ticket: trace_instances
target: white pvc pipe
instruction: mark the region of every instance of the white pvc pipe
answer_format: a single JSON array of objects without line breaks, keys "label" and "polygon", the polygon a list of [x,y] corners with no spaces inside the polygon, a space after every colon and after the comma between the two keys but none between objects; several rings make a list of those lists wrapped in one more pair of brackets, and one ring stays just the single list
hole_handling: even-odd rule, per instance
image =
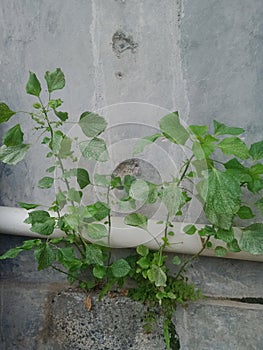
[{"label": "white pvc pipe", "polygon": [[[162,238],[164,234],[164,225],[157,224],[154,220],[148,220],[148,232],[137,227],[127,226],[124,222],[122,217],[112,217],[112,228],[110,240],[110,246],[113,248],[124,248],[135,247],[140,244],[144,244],[152,249],[158,248],[157,242],[162,243]],[[33,237],[46,237],[30,231],[30,225],[23,222],[28,216],[27,210],[21,208],[5,207],[0,207],[0,233],[5,234]],[[201,239],[198,234],[190,235],[183,233],[183,227],[186,226],[186,223],[173,222],[175,235],[168,238],[171,244],[171,246],[166,250],[179,253],[188,254],[196,254],[202,247]],[[259,261],[263,261],[263,255],[253,255],[243,252],[238,253],[228,253],[225,258]],[[65,234],[57,228],[50,237],[59,237]],[[201,255],[214,256],[213,249],[206,249]],[[235,233],[238,237],[240,234],[240,230],[235,229]],[[215,245],[223,245],[221,242],[214,240]],[[81,234],[86,238],[90,240],[85,232]],[[204,225],[195,225],[200,228]],[[103,240],[106,245],[108,240]]]}]

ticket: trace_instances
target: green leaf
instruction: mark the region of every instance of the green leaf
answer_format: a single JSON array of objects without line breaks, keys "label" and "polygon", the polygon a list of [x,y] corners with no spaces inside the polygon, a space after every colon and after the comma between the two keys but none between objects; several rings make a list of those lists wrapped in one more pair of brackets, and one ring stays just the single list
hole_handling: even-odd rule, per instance
[{"label": "green leaf", "polygon": [[127,225],[132,226],[139,227],[145,230],[147,229],[148,219],[145,215],[138,213],[134,213],[127,215],[124,220],[124,223]]},{"label": "green leaf", "polygon": [[242,250],[250,253],[255,255],[259,254],[263,254],[263,224],[261,223],[255,223],[251,225],[242,230],[242,234],[241,238],[239,242],[239,245]]},{"label": "green leaf", "polygon": [[240,252],[241,250],[236,239],[235,238],[232,242],[228,242],[227,245],[227,249],[228,247],[229,251],[234,252]]},{"label": "green leaf", "polygon": [[0,260],[3,260],[11,258],[15,258],[24,250],[20,247],[15,247],[10,249],[2,255],[0,256]]},{"label": "green leaf", "polygon": [[48,243],[43,243],[43,246],[35,250],[34,254],[35,258],[38,263],[38,270],[41,270],[46,268],[52,265],[55,260],[55,254],[51,247],[50,247]]},{"label": "green leaf", "polygon": [[20,207],[25,209],[28,210],[34,209],[38,207],[40,205],[38,204],[32,204],[21,202],[18,203]]},{"label": "green leaf", "polygon": [[249,169],[251,174],[254,176],[255,175],[262,175],[263,173],[263,164],[258,163],[254,165]]},{"label": "green leaf", "polygon": [[33,232],[35,232],[39,234],[47,236],[52,234],[54,230],[55,226],[55,218],[51,217],[50,216],[48,212],[41,210],[37,210],[29,213],[29,217],[24,222],[32,225],[30,229]]},{"label": "green leaf", "polygon": [[84,158],[90,159],[94,159],[103,162],[107,161],[109,157],[108,154],[105,142],[103,139],[98,138],[94,138],[89,141],[85,141],[81,143],[80,144],[80,150]]},{"label": "green leaf", "polygon": [[208,130],[208,126],[204,125],[203,126],[195,125],[190,125],[188,128],[191,133],[198,137],[199,136],[201,136],[205,134]]},{"label": "green leaf", "polygon": [[131,186],[129,192],[130,197],[138,201],[145,202],[147,201],[149,194],[149,187],[146,181],[142,179],[137,179],[131,183]]},{"label": "green leaf", "polygon": [[45,78],[47,85],[49,93],[50,93],[56,90],[63,89],[65,85],[65,78],[63,73],[60,68],[58,68],[53,72],[49,72],[48,70],[45,74]]},{"label": "green leaf", "polygon": [[218,147],[221,149],[224,154],[229,155],[234,155],[242,159],[246,159],[250,157],[248,149],[246,145],[242,140],[237,137],[229,137],[231,138],[226,138],[219,143],[218,142]]},{"label": "green leaf", "polygon": [[107,272],[106,268],[104,266],[100,266],[96,265],[95,267],[94,265],[93,271],[93,275],[95,278],[102,279],[106,276]]},{"label": "green leaf", "polygon": [[181,260],[178,256],[174,256],[172,260],[172,263],[175,265],[180,265],[181,264]]},{"label": "green leaf", "polygon": [[253,143],[250,148],[249,152],[253,159],[255,160],[259,160],[263,158],[263,141],[258,141],[260,142]]},{"label": "green leaf", "polygon": [[69,200],[74,202],[79,203],[81,202],[82,195],[83,195],[81,191],[78,191],[73,188],[70,188],[68,192],[68,198]]},{"label": "green leaf", "polygon": [[263,197],[261,198],[255,202],[256,207],[259,209],[262,214],[263,214]]},{"label": "green leaf", "polygon": [[48,101],[48,105],[53,109],[55,109],[59,107],[63,104],[63,101],[59,98],[60,99],[50,100]]},{"label": "green leaf", "polygon": [[119,278],[125,277],[130,272],[131,268],[127,261],[124,259],[118,259],[120,260],[116,260],[111,266],[111,270],[114,277]]},{"label": "green leaf", "polygon": [[90,184],[90,180],[88,171],[82,168],[77,168],[77,181],[80,188],[81,189],[85,188],[86,186]]},{"label": "green leaf", "polygon": [[95,185],[99,186],[103,186],[106,187],[110,186],[111,182],[111,176],[109,175],[99,174],[95,174],[94,177],[94,181]]},{"label": "green leaf", "polygon": [[185,128],[181,125],[179,117],[178,112],[174,112],[172,113],[167,115],[162,118],[159,123],[161,131],[163,132],[164,136],[165,136],[171,141],[178,144],[184,145],[187,140],[188,140],[189,136],[189,134]]},{"label": "green leaf", "polygon": [[144,245],[139,245],[138,247],[137,245],[136,251],[138,254],[144,257],[148,255],[149,253],[149,248]]},{"label": "green leaf", "polygon": [[86,247],[86,263],[88,264],[92,264],[102,266],[104,265],[104,261],[102,249],[98,245],[92,244],[88,244]]},{"label": "green leaf", "polygon": [[253,181],[252,180],[252,177],[248,169],[241,164],[236,158],[234,158],[225,163],[224,165],[227,170],[226,172],[234,177],[239,180],[240,183]]},{"label": "green leaf", "polygon": [[148,270],[147,275],[150,281],[155,283],[154,284],[158,287],[164,287],[166,286],[167,276],[161,267],[160,267],[156,265],[152,265],[151,269]]},{"label": "green leaf", "polygon": [[58,154],[60,158],[65,159],[70,156],[72,155],[71,147],[72,141],[73,140],[65,135],[64,136],[61,142],[60,147],[59,154]]},{"label": "green leaf", "polygon": [[105,226],[102,224],[90,223],[92,224],[88,224],[88,236],[92,239],[100,239],[108,236],[108,232]]},{"label": "green leaf", "polygon": [[24,222],[29,224],[33,224],[37,222],[43,222],[50,218],[50,214],[46,211],[42,210],[38,210],[30,212],[28,217]]},{"label": "green leaf", "polygon": [[196,225],[188,224],[190,225],[186,225],[183,229],[184,232],[189,235],[193,235],[196,231],[197,230],[195,226]]},{"label": "green leaf", "polygon": [[54,112],[57,117],[62,121],[66,121],[68,118],[68,113],[66,112],[58,111],[54,109]]},{"label": "green leaf", "polygon": [[18,146],[12,146],[8,147],[5,145],[1,146],[0,149],[0,160],[5,163],[14,165],[18,163],[19,161],[23,160],[30,146],[29,144],[22,144]]},{"label": "green leaf", "polygon": [[205,135],[205,136],[202,140],[202,138],[198,141],[193,142],[192,149],[193,152],[196,158],[196,159],[201,160],[207,158],[214,152],[215,148],[214,142],[218,141],[218,140],[210,135]]},{"label": "green leaf", "polygon": [[155,134],[150,136],[147,136],[143,138],[138,140],[135,145],[133,152],[133,155],[135,155],[143,152],[145,147],[155,142],[158,138],[162,137],[162,134],[158,133]]},{"label": "green leaf", "polygon": [[178,211],[179,210],[182,198],[181,191],[178,187],[176,183],[171,183],[164,187],[161,194],[161,198],[167,209],[169,215],[174,216]]},{"label": "green leaf", "polygon": [[22,144],[23,140],[23,133],[21,130],[20,124],[17,124],[6,132],[3,138],[3,143],[7,146],[18,146]]},{"label": "green leaf", "polygon": [[86,206],[84,215],[86,215],[98,221],[100,221],[107,217],[109,215],[110,211],[110,210],[107,204],[99,201],[91,205]]},{"label": "green leaf", "polygon": [[241,206],[238,212],[237,213],[238,216],[242,219],[250,219],[254,217],[255,216],[252,211],[251,208],[250,208],[246,206]]},{"label": "green leaf", "polygon": [[54,178],[48,177],[43,177],[43,178],[39,180],[38,185],[39,188],[43,189],[47,189],[52,187],[54,182]]},{"label": "green leaf", "polygon": [[213,224],[219,227],[227,230],[231,227],[234,214],[236,214],[240,207],[240,201],[241,191],[239,183],[235,178],[228,174],[218,170],[214,169],[209,171],[207,178],[198,183],[197,188],[198,191],[205,203],[205,212],[206,216],[210,221]]},{"label": "green leaf", "polygon": [[39,97],[41,90],[41,85],[35,73],[34,73],[30,71],[29,74],[29,78],[26,87],[26,92],[31,95],[33,95]]},{"label": "green leaf", "polygon": [[220,257],[224,257],[227,253],[227,249],[221,246],[217,246],[215,249],[215,252],[216,256]]},{"label": "green leaf", "polygon": [[52,166],[48,168],[47,167],[46,172],[51,173],[53,173],[55,171],[56,167],[57,166]]},{"label": "green leaf", "polygon": [[0,124],[4,122],[7,122],[12,116],[16,114],[16,112],[12,111],[6,104],[2,102],[1,104],[0,102]]},{"label": "green leaf", "polygon": [[223,241],[227,243],[231,243],[233,241],[234,237],[234,232],[232,227],[228,230],[220,229],[220,227],[217,231],[215,235],[215,238]]},{"label": "green leaf", "polygon": [[84,112],[80,117],[79,125],[81,128],[84,134],[89,137],[94,137],[99,135],[106,129],[107,125],[107,124],[106,120],[102,117],[98,115],[91,112]]},{"label": "green leaf", "polygon": [[244,129],[237,127],[229,127],[222,123],[220,123],[215,120],[214,121],[214,131],[215,135],[224,135],[228,134],[233,135],[238,135],[244,132]]}]

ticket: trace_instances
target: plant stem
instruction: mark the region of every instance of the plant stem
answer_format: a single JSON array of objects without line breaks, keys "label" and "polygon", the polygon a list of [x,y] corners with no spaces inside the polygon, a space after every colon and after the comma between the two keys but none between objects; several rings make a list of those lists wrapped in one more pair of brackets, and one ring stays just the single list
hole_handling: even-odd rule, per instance
[{"label": "plant stem", "polygon": [[192,261],[196,259],[196,258],[200,256],[200,254],[205,250],[208,240],[209,242],[210,236],[208,237],[207,238],[203,244],[202,249],[201,247],[200,251],[195,254],[190,258],[183,263],[175,277],[175,280],[177,280],[185,269],[188,264]]}]

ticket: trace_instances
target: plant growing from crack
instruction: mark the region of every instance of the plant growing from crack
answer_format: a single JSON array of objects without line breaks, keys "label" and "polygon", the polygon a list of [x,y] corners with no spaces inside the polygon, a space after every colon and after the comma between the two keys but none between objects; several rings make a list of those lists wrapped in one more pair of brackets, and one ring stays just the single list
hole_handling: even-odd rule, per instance
[{"label": "plant growing from crack", "polygon": [[[173,317],[178,304],[184,305],[188,302],[202,297],[201,292],[187,279],[187,269],[190,263],[206,249],[213,249],[216,255],[222,257],[228,253],[244,251],[253,254],[263,254],[263,222],[254,222],[248,226],[242,222],[254,219],[254,211],[258,210],[261,216],[263,211],[263,198],[261,192],[263,188],[263,164],[259,162],[263,157],[263,141],[256,142],[249,147],[238,136],[244,132],[243,128],[233,127],[214,121],[214,132],[210,134],[206,125],[191,125],[187,128],[182,125],[177,112],[164,116],[160,121],[160,132],[139,140],[134,149],[135,154],[143,152],[145,147],[157,142],[161,138],[186,149],[186,157],[178,174],[171,180],[161,184],[157,184],[128,175],[122,177],[111,174],[94,174],[92,180],[87,169],[78,167],[77,162],[79,156],[74,149],[79,149],[81,156],[88,160],[105,161],[109,158],[105,141],[101,136],[107,127],[107,122],[102,116],[89,112],[81,113],[78,126],[86,138],[82,141],[72,139],[63,132],[63,126],[68,123],[69,114],[58,109],[64,102],[59,98],[53,98],[54,91],[63,89],[65,85],[65,77],[60,68],[52,72],[46,71],[45,78],[48,93],[44,101],[41,84],[34,72],[30,72],[25,91],[37,99],[33,104],[33,112],[14,112],[4,103],[0,103],[0,123],[7,122],[16,114],[23,114],[32,120],[35,129],[48,151],[46,157],[52,159],[52,166],[46,169],[47,174],[39,180],[38,187],[48,189],[58,183],[54,200],[48,209],[38,204],[20,202],[19,206],[28,210],[28,217],[25,222],[31,225],[31,231],[40,235],[40,238],[25,240],[22,245],[11,249],[1,256],[0,259],[14,258],[20,253],[26,250],[33,250],[39,269],[52,268],[66,275],[70,284],[77,282],[82,289],[89,290],[100,287],[100,299],[111,290],[124,287],[127,280],[135,281],[135,287],[128,290],[128,295],[131,299],[149,305],[144,320],[146,332],[150,332],[157,317],[156,310],[159,310],[163,317],[164,338],[167,349],[179,350],[180,344]],[[123,219],[125,224],[148,232],[149,236],[156,243],[156,249],[152,250],[142,244],[138,245],[132,254],[123,258],[114,259],[111,254],[112,216],[112,192],[117,189],[123,190],[124,195],[117,204],[135,210]],[[171,238],[177,234],[173,223],[186,209],[196,194],[201,203],[208,223],[200,228],[193,224],[187,225],[183,229],[186,235],[197,235],[201,237],[202,247],[199,252],[190,257],[180,257],[176,254],[167,255],[166,250],[172,247]],[[5,133],[0,151],[0,159],[3,163],[14,165],[24,158],[31,145],[24,143],[21,127],[19,122]],[[163,232],[161,239],[155,237],[148,228],[148,217],[135,211],[137,201],[152,204],[158,201],[164,205],[166,212],[166,220],[158,222]],[[87,204],[83,199],[86,189],[98,186],[105,190],[105,200]],[[235,234],[234,226],[237,218],[242,221],[240,236]],[[252,205],[246,203],[247,191],[252,193],[254,201]],[[64,234],[58,238],[51,236],[55,229],[60,229]],[[70,169],[64,165],[71,161]]]}]

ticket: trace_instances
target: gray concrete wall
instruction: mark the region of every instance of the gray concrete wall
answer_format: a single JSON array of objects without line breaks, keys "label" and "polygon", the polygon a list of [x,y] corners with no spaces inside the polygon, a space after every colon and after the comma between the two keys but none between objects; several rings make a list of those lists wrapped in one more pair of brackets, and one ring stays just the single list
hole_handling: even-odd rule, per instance
[{"label": "gray concrete wall", "polygon": [[[263,85],[262,67],[263,35],[263,4],[261,0],[144,0],[0,0],[0,101],[6,101],[14,110],[30,108],[33,98],[23,93],[30,69],[40,76],[46,71],[61,67],[66,76],[67,85],[63,93],[56,93],[65,101],[63,109],[68,111],[72,122],[77,121],[81,112],[85,110],[100,110],[107,117],[112,130],[108,137],[114,151],[122,140],[128,140],[123,143],[122,152],[111,152],[115,155],[111,167],[130,157],[130,139],[150,133],[158,126],[158,119],[168,110],[179,110],[182,120],[188,124],[205,123],[211,125],[214,118],[226,123],[243,127],[248,130],[246,137],[252,142],[262,139]],[[95,308],[98,317],[84,313],[82,301],[83,296],[76,291],[67,291],[63,280],[56,275],[33,273],[34,267],[31,257],[2,265],[1,300],[1,347],[5,349],[81,349],[159,349],[163,347],[159,339],[145,337],[137,321],[141,314],[140,306],[124,302],[108,301]],[[218,350],[262,349],[262,306],[228,299],[248,297],[262,298],[262,266],[258,263],[235,262],[202,257],[198,263],[197,273],[191,272],[197,284],[202,286],[211,299],[179,311],[178,328],[182,335],[183,349]],[[40,146],[36,146],[29,154],[26,160],[15,167],[0,164],[1,205],[14,206],[19,201],[32,202],[40,200],[49,203],[54,194],[50,191],[40,191],[37,187],[37,182],[48,164],[42,160],[45,153]],[[106,312],[111,313],[118,333],[127,317],[135,320],[121,338],[111,338],[111,320],[104,326],[101,317]],[[152,162],[156,162],[157,170],[165,168],[164,164],[148,153]],[[97,323],[99,329],[94,335],[88,327],[90,321]],[[23,118],[22,125],[31,133],[32,127],[29,120]],[[3,237],[3,249],[14,242],[11,238]],[[131,121],[144,128],[130,128]],[[77,335],[81,330],[81,341]],[[103,343],[104,336],[109,342]]]}]

